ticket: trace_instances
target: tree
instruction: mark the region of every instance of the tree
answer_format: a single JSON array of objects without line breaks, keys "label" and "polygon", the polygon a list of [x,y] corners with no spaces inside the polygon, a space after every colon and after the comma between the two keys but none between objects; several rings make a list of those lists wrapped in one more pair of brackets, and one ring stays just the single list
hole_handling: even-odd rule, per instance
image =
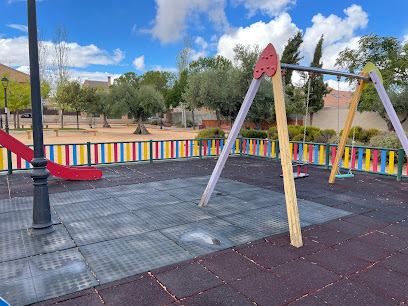
[{"label": "tree", "polygon": [[[389,94],[390,99],[397,114],[401,116],[400,121],[402,123],[406,121],[408,116],[408,103],[400,98],[406,96],[406,85],[408,85],[408,44],[404,43],[393,37],[380,37],[371,33],[360,38],[357,49],[347,48],[340,52],[336,61],[336,65],[353,73],[357,71],[361,71],[368,62],[371,62],[381,70],[385,88]],[[393,131],[394,129],[391,122],[388,117],[383,105],[375,89],[371,86],[363,91],[358,108],[359,112],[368,111],[372,111],[377,112],[386,123],[389,131]]]},{"label": "tree", "polygon": [[[304,113],[304,96],[301,90],[293,85],[292,78],[293,70],[287,70],[284,75],[285,95],[285,101],[286,111],[287,115],[294,114],[298,115]],[[299,48],[303,41],[302,36],[302,32],[300,31],[289,39],[288,42],[283,51],[281,59],[281,62],[288,64],[298,65],[301,59],[304,59],[300,55]]]},{"label": "tree", "polygon": [[[313,114],[321,110],[324,106],[324,101],[323,97],[332,91],[328,89],[328,85],[324,82],[322,74],[312,74],[310,80],[310,96],[309,103],[310,123],[311,127],[313,123]],[[322,35],[317,44],[315,50],[312,61],[309,66],[313,67],[322,68],[323,64],[321,63],[322,51],[322,47],[324,39]],[[306,95],[308,91],[308,81],[304,86],[304,91]]]},{"label": "tree", "polygon": [[[69,69],[69,53],[68,36],[68,32],[65,25],[58,25],[56,28],[55,38],[53,39],[55,50],[55,58],[53,62],[53,66],[54,70],[56,84],[57,94],[58,96],[59,87],[64,87],[68,82],[71,75]],[[61,129],[64,125],[63,117],[63,113],[67,106],[64,102],[58,99],[54,99],[54,103],[61,109]]]},{"label": "tree", "polygon": [[[31,91],[29,83],[20,83],[14,80],[10,80],[7,90],[7,97],[8,107],[9,111],[14,112],[13,118],[14,120],[14,129],[20,128],[19,117],[19,110],[30,107],[31,101]],[[2,95],[2,101],[4,101],[4,92]]]},{"label": "tree", "polygon": [[79,129],[79,112],[85,108],[82,102],[81,91],[81,86],[78,81],[70,81],[59,85],[56,93],[55,100],[59,101],[59,105],[63,105],[64,109],[72,109],[76,111],[77,123],[77,129]]},{"label": "tree", "polygon": [[142,121],[148,118],[148,117],[157,113],[162,112],[164,105],[164,100],[162,94],[151,85],[142,85],[137,89],[128,84],[120,84],[122,85],[113,86],[108,97],[112,106],[112,113],[119,115],[131,114],[134,118],[138,120],[138,125],[133,134],[150,134],[144,125]]},{"label": "tree", "polygon": [[119,86],[125,84],[132,86],[137,89],[140,85],[141,79],[142,78],[133,72],[126,72],[114,81],[114,86]]},{"label": "tree", "polygon": [[220,55],[216,55],[216,56],[205,57],[201,57],[194,61],[190,62],[189,66],[189,70],[192,72],[200,72],[211,69],[223,69],[228,68],[232,66],[232,62],[226,58]]},{"label": "tree", "polygon": [[96,91],[95,93],[95,97],[90,102],[86,103],[85,111],[89,114],[91,114],[94,116],[97,114],[102,114],[104,122],[103,125],[104,128],[110,128],[110,126],[107,120],[107,116],[114,115],[113,110],[113,105],[110,100],[109,97],[109,93],[104,91]]}]

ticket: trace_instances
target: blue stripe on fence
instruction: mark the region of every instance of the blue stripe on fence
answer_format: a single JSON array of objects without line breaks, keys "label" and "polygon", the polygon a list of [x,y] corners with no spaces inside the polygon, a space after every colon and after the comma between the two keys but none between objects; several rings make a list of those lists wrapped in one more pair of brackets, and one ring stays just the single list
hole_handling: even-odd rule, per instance
[{"label": "blue stripe on fence", "polygon": [[164,159],[164,143],[165,142],[161,141],[161,159]]},{"label": "blue stripe on fence", "polygon": [[104,144],[101,144],[101,162],[104,163],[105,163],[105,148]]},{"label": "blue stripe on fence", "polygon": [[381,153],[381,172],[384,173],[385,173],[386,159],[386,150],[382,150]]},{"label": "blue stripe on fence", "polygon": [[258,140],[255,140],[256,144],[256,155],[260,156],[259,155],[260,152],[259,151],[260,147],[259,142]]},{"label": "blue stripe on fence", "polygon": [[317,164],[319,163],[318,157],[319,151],[318,153],[319,149],[318,145],[315,145],[315,158],[314,163]]},{"label": "blue stripe on fence", "polygon": [[176,143],[176,158],[180,157],[179,156],[179,141],[174,142]]},{"label": "blue stripe on fence", "polygon": [[72,147],[73,153],[73,164],[76,165],[77,165],[77,145],[73,145],[73,149]]},{"label": "blue stripe on fence", "polygon": [[121,149],[120,155],[120,159],[122,163],[124,160],[124,144],[122,143],[120,143],[120,151]]},{"label": "blue stripe on fence", "polygon": [[189,152],[190,156],[191,156],[195,155],[193,153],[193,145],[194,141],[192,140],[190,140],[190,148]]},{"label": "blue stripe on fence", "polygon": [[140,142],[138,145],[138,160],[141,160],[142,158],[142,144],[144,143]]},{"label": "blue stripe on fence", "polygon": [[25,166],[27,169],[30,168],[30,163],[27,161],[25,161]]},{"label": "blue stripe on fence", "polygon": [[267,156],[270,157],[271,157],[271,141],[268,140],[267,143],[268,141],[268,147]]},{"label": "blue stripe on fence", "polygon": [[54,146],[52,145],[50,145],[49,149],[50,147],[50,160],[53,161],[54,161]]},{"label": "blue stripe on fence", "polygon": [[361,147],[358,152],[358,170],[362,170],[363,153],[363,149]]}]

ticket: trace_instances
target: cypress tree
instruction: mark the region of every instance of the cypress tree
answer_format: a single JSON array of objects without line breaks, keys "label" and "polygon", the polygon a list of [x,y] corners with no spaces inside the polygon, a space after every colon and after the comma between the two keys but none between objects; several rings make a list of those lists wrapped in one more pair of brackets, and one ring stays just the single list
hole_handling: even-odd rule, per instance
[{"label": "cypress tree", "polygon": [[[321,110],[324,106],[324,101],[323,97],[327,94],[331,92],[328,88],[326,83],[324,83],[324,74],[312,74],[310,88],[309,112],[310,114],[310,124],[312,127],[313,119],[313,114]],[[319,41],[316,46],[312,61],[309,66],[313,67],[322,68],[323,64],[321,61],[322,53],[322,47],[324,39],[322,35]],[[304,89],[306,95],[307,95],[308,85],[306,82]]]}]

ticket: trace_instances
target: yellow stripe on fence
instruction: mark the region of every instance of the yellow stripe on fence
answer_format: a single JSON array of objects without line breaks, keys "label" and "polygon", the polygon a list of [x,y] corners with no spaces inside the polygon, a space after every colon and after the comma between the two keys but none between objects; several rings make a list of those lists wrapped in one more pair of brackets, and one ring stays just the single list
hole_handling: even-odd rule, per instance
[{"label": "yellow stripe on fence", "polygon": [[307,158],[308,146],[306,143],[304,146],[304,161],[307,161]]},{"label": "yellow stripe on fence", "polygon": [[109,163],[112,161],[112,144],[110,143],[107,145],[108,149],[108,154],[107,158],[108,157],[107,159]]},{"label": "yellow stripe on fence", "polygon": [[275,157],[275,142],[272,142],[272,154],[271,152],[272,157]]},{"label": "yellow stripe on fence", "polygon": [[320,164],[324,164],[324,147],[322,144],[320,147]]},{"label": "yellow stripe on fence", "polygon": [[60,144],[58,147],[57,145],[58,157],[58,163],[61,164],[62,164],[62,147]]},{"label": "yellow stripe on fence", "polygon": [[216,155],[216,141],[214,140],[212,140],[212,145],[211,143],[212,151],[212,155]]},{"label": "yellow stripe on fence", "polygon": [[3,148],[0,148],[0,170],[3,170],[4,169],[3,164]]},{"label": "yellow stripe on fence", "polygon": [[184,141],[180,141],[180,157],[184,157]]},{"label": "yellow stripe on fence", "polygon": [[292,160],[293,156],[293,143],[290,143],[290,152],[291,156],[290,154]]},{"label": "yellow stripe on fence", "polygon": [[253,153],[253,140],[250,140],[249,145],[250,146],[249,151],[250,155],[254,154]]},{"label": "yellow stripe on fence", "polygon": [[344,167],[347,168],[348,168],[349,160],[349,147],[346,147],[345,150],[345,158]]},{"label": "yellow stripe on fence", "polygon": [[144,143],[143,150],[144,150],[143,154],[144,152],[144,158],[142,159],[147,160],[148,158],[148,144],[149,143],[145,142]]},{"label": "yellow stripe on fence", "polygon": [[263,154],[263,141],[260,141],[260,145],[259,154],[261,157]]},{"label": "yellow stripe on fence", "polygon": [[166,158],[169,158],[169,141],[166,141]]},{"label": "yellow stripe on fence", "polygon": [[84,145],[80,145],[80,162],[81,164],[85,164],[85,157],[84,157],[85,155],[84,150],[85,152],[85,147]]},{"label": "yellow stripe on fence", "polygon": [[366,155],[365,166],[365,170],[368,171],[369,171],[370,167],[370,149],[366,149]]},{"label": "yellow stripe on fence", "polygon": [[130,147],[130,143],[127,143],[127,161],[130,161],[130,151],[131,153]]},{"label": "yellow stripe on fence", "polygon": [[389,156],[389,173],[392,174],[393,174],[394,170],[394,151],[390,151]]},{"label": "yellow stripe on fence", "polygon": [[[238,138],[236,141],[235,149],[235,153],[240,153],[240,143]],[[226,141],[224,138],[223,143],[224,146],[226,142]]]},{"label": "yellow stripe on fence", "polygon": [[194,141],[194,155],[197,156],[198,154],[198,141],[196,141],[198,140]]}]

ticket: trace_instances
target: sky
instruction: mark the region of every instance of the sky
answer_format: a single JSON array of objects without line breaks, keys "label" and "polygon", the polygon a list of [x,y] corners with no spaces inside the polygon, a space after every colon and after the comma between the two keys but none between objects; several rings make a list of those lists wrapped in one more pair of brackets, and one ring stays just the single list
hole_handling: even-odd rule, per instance
[{"label": "sky", "polygon": [[[183,39],[187,33],[192,41],[191,59],[219,54],[232,59],[234,46],[239,43],[248,46],[258,45],[263,49],[270,41],[280,55],[288,39],[301,30],[304,41],[301,47],[302,65],[308,66],[320,36],[324,34],[323,57],[323,68],[337,69],[334,64],[338,53],[346,47],[355,48],[360,37],[372,33],[382,36],[392,36],[404,41],[408,41],[408,24],[406,17],[408,6],[408,0],[393,0],[388,2],[377,0],[366,1],[288,0],[127,0],[116,1],[95,0],[37,0],[37,19],[39,35],[49,50],[49,58],[52,58],[54,51],[53,41],[57,25],[64,25],[68,31],[70,69],[74,78],[97,80],[106,80],[108,75],[116,78],[126,72],[132,71],[140,75],[149,70],[157,70],[177,72],[176,55],[183,46]],[[27,16],[26,0],[0,0],[0,63],[7,65],[22,71],[28,71],[29,60],[28,55]],[[327,77],[330,87],[337,87],[335,78]],[[340,89],[348,89],[349,85],[342,80]]]}]

